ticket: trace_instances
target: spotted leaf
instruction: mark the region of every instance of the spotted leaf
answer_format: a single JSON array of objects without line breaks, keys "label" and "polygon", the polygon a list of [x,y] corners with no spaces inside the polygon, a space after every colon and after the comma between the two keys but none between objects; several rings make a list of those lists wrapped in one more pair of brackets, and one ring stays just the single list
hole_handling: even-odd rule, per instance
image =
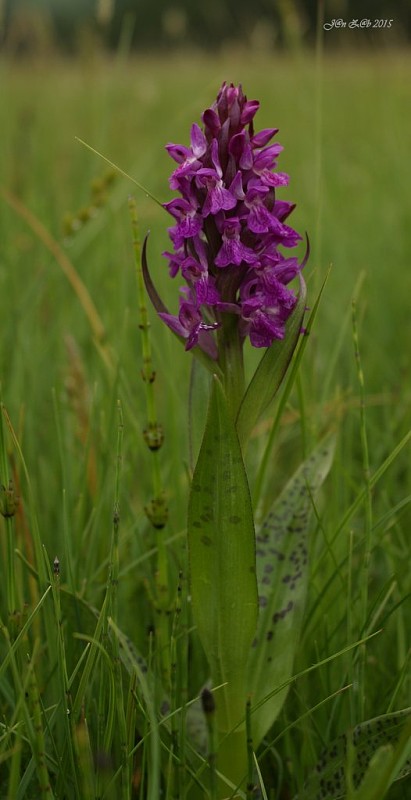
[{"label": "spotted leaf", "polygon": [[263,700],[291,677],[296,646],[299,639],[308,579],[308,551],[313,501],[330,468],[334,449],[334,437],[329,436],[298,469],[277,500],[257,533],[256,540],[257,572],[259,603],[259,616],[257,630],[250,655],[248,684],[254,706],[258,706],[253,714],[253,736],[256,743],[260,742],[277,717],[285,699],[287,690],[283,690]]},{"label": "spotted leaf", "polygon": [[[346,786],[345,775],[347,762],[351,761],[351,773],[354,790],[359,789],[358,799],[384,797],[386,790],[392,781],[403,778],[411,774],[411,758],[402,758],[402,763],[383,787],[383,774],[390,765],[388,761],[393,754],[395,759],[394,749],[398,743],[406,725],[410,728],[411,708],[398,712],[381,716],[360,724],[350,731],[341,735],[328,747],[323,751],[317,764],[304,787],[304,794],[294,798],[294,800],[339,800],[346,797]],[[378,788],[384,789],[381,795],[377,792]],[[409,795],[405,792],[404,797]]]}]

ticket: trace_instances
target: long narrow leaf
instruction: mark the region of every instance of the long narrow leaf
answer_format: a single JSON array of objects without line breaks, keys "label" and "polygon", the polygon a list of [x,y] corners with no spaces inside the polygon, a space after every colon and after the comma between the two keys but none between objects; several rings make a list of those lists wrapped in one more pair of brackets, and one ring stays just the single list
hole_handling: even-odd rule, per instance
[{"label": "long narrow leaf", "polygon": [[191,590],[194,618],[210,667],[213,684],[227,684],[216,694],[217,712],[220,728],[228,731],[244,717],[246,664],[249,650],[255,631],[257,615],[257,592],[255,568],[255,534],[249,489],[240,447],[233,421],[228,412],[224,393],[218,380],[214,378],[205,432],[191,487],[188,517],[188,538],[191,580]]}]

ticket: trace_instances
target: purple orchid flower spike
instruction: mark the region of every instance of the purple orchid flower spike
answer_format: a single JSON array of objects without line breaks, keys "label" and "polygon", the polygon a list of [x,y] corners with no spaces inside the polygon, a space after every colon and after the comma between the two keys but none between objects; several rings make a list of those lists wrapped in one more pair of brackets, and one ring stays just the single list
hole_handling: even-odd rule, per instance
[{"label": "purple orchid flower spike", "polygon": [[274,341],[284,337],[286,323],[296,305],[297,297],[288,284],[300,273],[309,255],[300,263],[296,257],[286,257],[280,248],[290,250],[300,243],[301,236],[285,222],[295,207],[291,202],[276,197],[276,192],[289,184],[289,176],[277,170],[277,160],[283,148],[272,141],[279,129],[270,127],[254,132],[254,118],[260,105],[257,100],[248,101],[240,86],[224,83],[213,105],[202,114],[203,127],[193,123],[189,146],[169,144],[167,150],[177,165],[170,179],[170,187],[179,195],[164,205],[175,221],[169,232],[172,248],[163,254],[168,259],[170,277],[180,274],[187,284],[180,294],[180,306],[178,315],[170,314],[156,293],[148,273],[145,246],[143,253],[144,273],[150,296],[161,318],[197,355],[200,349],[212,368],[218,365],[225,371],[227,341],[239,351],[247,336],[254,347],[269,348]]}]

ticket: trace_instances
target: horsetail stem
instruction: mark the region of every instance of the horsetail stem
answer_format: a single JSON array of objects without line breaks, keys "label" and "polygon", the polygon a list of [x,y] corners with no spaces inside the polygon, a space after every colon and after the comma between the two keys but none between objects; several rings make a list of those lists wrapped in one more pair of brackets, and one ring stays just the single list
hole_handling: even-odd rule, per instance
[{"label": "horsetail stem", "polygon": [[36,765],[41,800],[51,800],[55,797],[51,787],[46,761],[46,757],[45,736],[43,726],[43,715],[40,697],[34,667],[34,661],[35,653],[27,666],[29,671],[27,688],[28,698],[28,704],[32,718],[33,732],[33,739],[31,744]]},{"label": "horsetail stem", "polygon": [[62,777],[66,769],[70,769],[76,793],[79,793],[79,788],[76,757],[75,720],[72,711],[72,702],[66,655],[66,648],[62,623],[61,592],[61,563],[58,555],[55,556],[51,567],[45,550],[45,561],[47,566],[52,594],[56,632],[55,637],[55,655],[57,667],[57,678],[59,682],[59,687],[61,702],[66,705],[66,713],[62,714],[65,748],[59,759],[59,773]]},{"label": "horsetail stem", "polygon": [[172,748],[170,762],[172,793],[172,798],[180,798],[181,794],[181,778],[182,778],[180,746],[183,740],[181,725],[181,717],[175,712],[182,706],[181,697],[181,690],[180,679],[178,641],[180,630],[182,606],[182,573],[180,572],[179,576],[171,634],[170,645],[171,673],[170,675],[171,683],[170,702],[172,715],[171,720],[171,728]]},{"label": "horsetail stem", "polygon": [[15,494],[13,483],[9,476],[9,469],[6,446],[3,427],[3,415],[0,413],[0,512],[4,518],[7,532],[7,597],[8,613],[11,620],[16,611],[15,563],[15,537],[14,522],[13,518],[16,511],[18,500]]},{"label": "horsetail stem", "polygon": [[158,614],[157,637],[161,671],[163,682],[166,688],[170,687],[169,621],[166,615],[170,612],[172,603],[167,555],[163,530],[168,520],[168,509],[161,474],[158,454],[163,442],[163,430],[157,419],[157,410],[154,389],[156,374],[153,366],[149,323],[144,282],[141,264],[141,252],[136,203],[132,196],[129,200],[129,207],[131,220],[137,282],[137,290],[143,360],[142,375],[145,387],[147,425],[143,433],[145,442],[152,455],[152,480],[153,496],[145,508],[146,515],[156,533],[157,559],[154,581],[154,603]]},{"label": "horsetail stem", "polygon": [[115,481],[113,511],[112,526],[112,533],[108,582],[108,591],[110,598],[109,609],[109,613],[117,624],[117,593],[119,569],[119,537],[120,515],[120,480],[122,460],[122,451],[124,427],[122,407],[119,400],[117,405],[118,415],[118,423],[117,440],[116,463]]},{"label": "horsetail stem", "polygon": [[[119,565],[119,537],[120,515],[120,480],[122,461],[123,457],[122,453],[124,426],[122,408],[118,401],[118,411],[119,417],[118,428],[114,506],[113,513],[113,531],[110,564],[111,576],[109,582],[109,591],[111,595],[111,618],[116,625],[118,621],[118,587]],[[127,800],[130,796],[131,777],[130,764],[128,757],[128,737],[126,717],[124,707],[123,689],[119,643],[118,639],[115,635],[112,642],[114,665],[114,673],[117,721],[120,740],[120,747],[122,766],[121,798]]]}]

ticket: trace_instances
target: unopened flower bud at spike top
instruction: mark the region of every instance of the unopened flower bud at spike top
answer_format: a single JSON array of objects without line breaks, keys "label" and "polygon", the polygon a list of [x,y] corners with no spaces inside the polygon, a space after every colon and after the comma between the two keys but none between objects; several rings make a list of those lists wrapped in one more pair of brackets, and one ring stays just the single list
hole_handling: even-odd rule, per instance
[{"label": "unopened flower bud at spike top", "polygon": [[241,342],[248,336],[254,347],[269,347],[275,339],[283,339],[285,324],[296,303],[296,296],[288,286],[305,264],[289,253],[302,238],[286,221],[295,207],[293,203],[277,197],[277,191],[288,185],[288,175],[277,170],[277,161],[282,146],[272,141],[279,129],[269,128],[254,132],[254,118],[259,107],[258,101],[248,101],[241,87],[224,83],[213,106],[202,114],[203,127],[193,123],[189,147],[170,143],[166,149],[177,165],[170,178],[170,187],[180,195],[164,205],[174,220],[174,225],[168,229],[172,247],[163,254],[168,260],[170,277],[180,275],[186,282],[180,290],[180,306],[178,315],[162,312],[160,316],[172,330],[185,340],[187,350],[198,344],[213,359],[219,358],[215,330],[221,326],[223,313],[236,315]]}]

